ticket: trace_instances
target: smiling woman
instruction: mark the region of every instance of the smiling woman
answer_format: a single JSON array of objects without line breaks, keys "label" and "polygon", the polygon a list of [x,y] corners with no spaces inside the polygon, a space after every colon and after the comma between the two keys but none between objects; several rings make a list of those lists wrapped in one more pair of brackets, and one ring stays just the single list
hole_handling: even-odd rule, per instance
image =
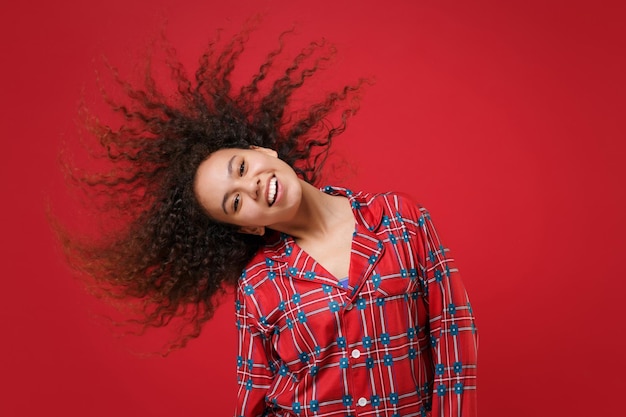
[{"label": "smiling woman", "polygon": [[292,221],[299,207],[302,190],[301,182],[292,168],[280,159],[275,151],[265,148],[254,147],[250,149],[224,149],[215,152],[198,166],[195,181],[195,191],[200,203],[206,210],[209,216],[218,221],[235,225],[242,226],[241,231],[263,236],[265,226],[280,231],[280,224]]},{"label": "smiling woman", "polygon": [[[276,77],[275,59],[282,53],[283,35],[279,49],[269,53],[250,83],[235,92],[229,79],[247,39],[246,29],[220,51],[213,44],[201,58],[194,80],[189,79],[169,48],[168,64],[178,89],[174,99],[161,92],[149,71],[141,90],[113,75],[127,96],[127,102],[119,104],[105,96],[112,109],[124,118],[117,129],[88,116],[85,124],[97,140],[101,156],[114,166],[103,172],[83,173],[68,166],[71,178],[97,201],[105,199],[103,219],[129,219],[111,233],[105,223],[98,240],[87,239],[56,226],[71,263],[98,287],[104,295],[139,302],[140,325],[161,327],[182,319],[183,328],[169,350],[184,346],[214,314],[215,296],[228,287],[235,287],[237,324],[239,335],[237,416],[342,416],[354,414],[396,416],[405,415],[474,416],[476,411],[476,356],[477,338],[472,309],[454,262],[435,230],[429,212],[399,194],[372,194],[333,187],[318,189],[314,185],[333,139],[345,129],[347,119],[356,112],[355,98],[363,81],[328,94],[323,100],[305,109],[291,108],[290,99],[330,56],[324,44],[310,43]],[[329,127],[328,118],[336,112],[341,118],[337,127]]]}]

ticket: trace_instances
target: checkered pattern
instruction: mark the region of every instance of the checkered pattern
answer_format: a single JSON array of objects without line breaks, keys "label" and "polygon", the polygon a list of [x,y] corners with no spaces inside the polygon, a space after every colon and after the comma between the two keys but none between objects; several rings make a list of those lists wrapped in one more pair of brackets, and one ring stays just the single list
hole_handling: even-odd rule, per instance
[{"label": "checkered pattern", "polygon": [[477,334],[471,307],[459,275],[448,250],[440,241],[428,212],[401,195],[356,193],[344,189],[327,187],[323,191],[336,195],[345,195],[350,199],[356,220],[351,253],[349,280],[347,288],[297,245],[292,237],[284,236],[258,252],[242,275],[237,289],[236,312],[239,335],[238,375],[239,389],[236,416],[369,416],[373,417],[446,416],[476,416],[476,368]]}]

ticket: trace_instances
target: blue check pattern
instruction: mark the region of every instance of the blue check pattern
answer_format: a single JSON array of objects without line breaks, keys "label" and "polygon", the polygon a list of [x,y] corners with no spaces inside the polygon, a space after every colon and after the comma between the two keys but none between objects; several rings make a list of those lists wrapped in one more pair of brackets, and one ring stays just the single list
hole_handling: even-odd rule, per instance
[{"label": "blue check pattern", "polygon": [[400,194],[382,194],[354,193],[347,189],[326,187],[325,192],[350,198],[356,222],[352,245],[348,283],[345,287],[295,243],[293,238],[284,235],[258,252],[242,274],[237,288],[236,314],[239,339],[237,374],[239,386],[236,416],[402,417],[421,416],[455,416],[472,417],[476,415],[476,380],[477,332],[471,306],[450,252],[441,242],[427,210]]}]

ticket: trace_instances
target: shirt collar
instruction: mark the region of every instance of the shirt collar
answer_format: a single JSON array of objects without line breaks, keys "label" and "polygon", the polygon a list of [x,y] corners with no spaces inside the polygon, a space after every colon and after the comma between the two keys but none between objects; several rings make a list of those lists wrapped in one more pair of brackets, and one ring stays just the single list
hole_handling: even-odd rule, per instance
[{"label": "shirt collar", "polygon": [[374,204],[373,201],[376,196],[369,193],[359,192],[355,193],[346,188],[330,186],[326,186],[320,189],[326,193],[332,195],[338,195],[346,197],[350,200],[351,205],[356,221],[368,230],[371,231],[375,231],[380,225],[382,218],[382,207],[378,204]]}]

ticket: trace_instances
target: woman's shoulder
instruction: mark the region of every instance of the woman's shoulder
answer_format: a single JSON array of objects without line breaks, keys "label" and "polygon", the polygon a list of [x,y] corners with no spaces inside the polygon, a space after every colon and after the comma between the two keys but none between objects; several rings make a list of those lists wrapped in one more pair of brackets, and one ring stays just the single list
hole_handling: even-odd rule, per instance
[{"label": "woman's shoulder", "polygon": [[382,207],[383,215],[383,222],[390,222],[384,218],[395,219],[395,221],[419,228],[427,221],[430,220],[430,213],[419,201],[410,194],[405,192],[398,192],[393,191],[370,194],[373,205],[378,205]]},{"label": "woman's shoulder", "polygon": [[[351,201],[357,219],[361,218],[366,225],[374,226],[380,224],[389,225],[393,222],[402,222],[406,221],[410,224],[414,224],[418,225],[420,219],[429,212],[411,195],[405,192],[398,192],[394,191],[384,192],[351,191],[346,189],[345,194]],[[336,187],[333,191],[337,191]]]},{"label": "woman's shoulder", "polygon": [[403,192],[390,191],[386,192],[374,192],[359,190],[353,190],[346,188],[334,186],[327,186],[321,189],[327,193],[334,195],[342,195],[353,201],[353,206],[358,206],[384,204],[398,208],[405,207],[421,207],[410,194]]},{"label": "woman's shoulder", "polygon": [[419,213],[420,210],[425,210],[423,206],[410,194],[405,192],[390,191],[388,192],[374,193],[360,192],[360,194],[369,198],[372,203],[382,204],[395,213],[399,212],[404,213]]}]

